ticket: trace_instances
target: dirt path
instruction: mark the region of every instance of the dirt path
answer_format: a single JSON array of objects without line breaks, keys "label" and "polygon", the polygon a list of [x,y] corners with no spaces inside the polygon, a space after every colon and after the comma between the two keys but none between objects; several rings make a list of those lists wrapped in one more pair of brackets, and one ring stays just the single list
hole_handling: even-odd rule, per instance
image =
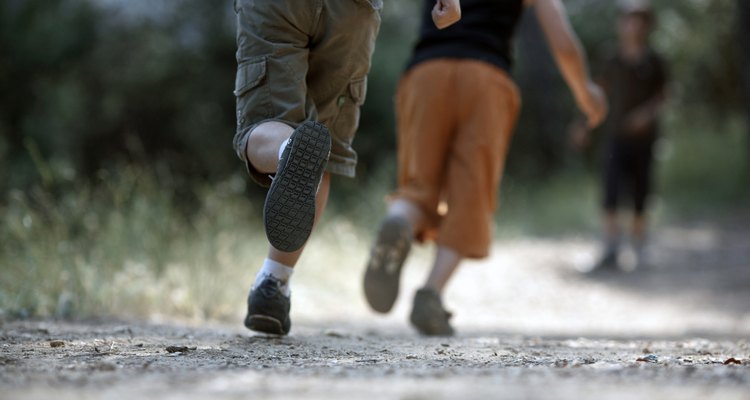
[{"label": "dirt path", "polygon": [[[617,399],[623,398],[750,399],[750,242],[746,231],[700,225],[660,230],[654,250],[652,269],[590,279],[577,272],[576,268],[589,262],[596,249],[584,240],[528,240],[497,243],[492,259],[464,267],[450,287],[446,302],[456,313],[457,337],[448,339],[420,338],[404,324],[412,292],[424,274],[429,253],[419,249],[407,268],[402,296],[392,316],[378,317],[366,310],[359,293],[359,268],[344,269],[324,279],[311,268],[295,277],[292,336],[283,338],[256,336],[235,325],[116,321],[4,321],[0,326],[0,398],[17,399],[48,398],[282,398],[443,399],[534,398]],[[311,253],[304,262],[314,264],[326,255]]]},{"label": "dirt path", "polygon": [[473,334],[451,339],[424,339],[402,334],[390,336],[374,332],[329,331],[306,327],[287,338],[252,336],[225,327],[199,328],[145,324],[24,322],[4,325],[0,361],[2,398],[209,398],[351,398],[355,393],[362,398],[401,398],[405,399],[510,397],[515,398],[695,398],[747,399],[750,389],[750,349],[746,340],[658,339],[638,340],[582,339]]}]

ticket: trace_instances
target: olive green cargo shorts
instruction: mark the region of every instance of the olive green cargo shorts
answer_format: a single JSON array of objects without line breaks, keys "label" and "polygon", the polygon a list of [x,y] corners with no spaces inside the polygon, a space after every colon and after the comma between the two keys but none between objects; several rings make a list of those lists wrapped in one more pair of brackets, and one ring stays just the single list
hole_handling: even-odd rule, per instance
[{"label": "olive green cargo shorts", "polygon": [[237,16],[237,56],[238,68],[234,91],[237,101],[237,132],[234,139],[234,146],[238,155],[246,164],[252,178],[263,186],[271,185],[269,176],[258,172],[247,160],[245,151],[249,137],[256,126],[267,121],[281,121],[295,128],[304,121],[320,121],[328,127],[332,136],[332,148],[327,170],[333,173],[351,177],[355,175],[357,155],[352,146],[366,92],[367,76],[379,26],[382,0],[235,0],[234,5]]}]

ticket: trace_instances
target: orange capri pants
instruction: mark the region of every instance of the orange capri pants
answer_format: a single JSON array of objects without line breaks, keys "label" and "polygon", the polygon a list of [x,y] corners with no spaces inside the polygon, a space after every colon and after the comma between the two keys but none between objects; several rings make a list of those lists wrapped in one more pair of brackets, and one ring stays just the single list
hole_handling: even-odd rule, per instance
[{"label": "orange capri pants", "polygon": [[453,59],[437,59],[418,64],[408,71],[399,83],[396,98],[396,110],[398,137],[398,188],[393,197],[409,200],[419,206],[425,214],[426,224],[417,237],[419,241],[434,240],[439,245],[449,248],[468,258],[482,258],[488,255],[492,237],[498,189],[510,141],[520,108],[520,98],[517,86],[503,70],[491,64],[475,60]]}]

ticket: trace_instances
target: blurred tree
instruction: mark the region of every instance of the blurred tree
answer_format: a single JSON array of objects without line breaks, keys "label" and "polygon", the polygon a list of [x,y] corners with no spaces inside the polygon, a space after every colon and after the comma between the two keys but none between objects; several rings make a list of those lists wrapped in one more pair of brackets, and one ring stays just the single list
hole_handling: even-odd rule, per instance
[{"label": "blurred tree", "polygon": [[570,116],[572,103],[565,98],[564,92],[567,88],[562,81],[547,46],[543,33],[533,12],[526,11],[518,28],[517,39],[515,43],[518,50],[513,75],[522,93],[523,101],[520,118],[513,140],[513,150],[509,153],[507,172],[516,177],[529,176],[535,177],[549,174],[560,165],[565,154],[562,150],[565,138],[564,131]]},{"label": "blurred tree", "polygon": [[[120,162],[136,162],[150,166],[165,179],[188,191],[195,181],[212,181],[243,170],[231,149],[235,115],[232,89],[236,67],[232,2],[120,0],[6,0],[0,2],[0,193],[35,184],[44,176],[47,181],[91,176]],[[748,38],[748,1],[718,0],[671,1],[653,0],[659,17],[653,43],[672,65],[671,107],[684,119],[721,122],[750,111],[743,105],[738,77],[750,68],[741,68],[735,25],[715,21],[730,21],[741,7],[743,38]],[[515,75],[522,90],[524,109],[509,160],[509,175],[520,178],[545,176],[565,168],[564,131],[575,107],[547,52],[545,43],[532,18],[527,18],[521,26]],[[360,155],[360,176],[366,180],[391,159],[395,148],[393,93],[411,50],[419,23],[418,10],[422,0],[386,1],[359,133],[354,144]],[[575,28],[588,51],[594,70],[614,42],[615,3],[592,0],[567,0],[566,4]]]},{"label": "blurred tree", "polygon": [[146,163],[166,162],[176,174],[175,178],[188,177],[196,178],[223,175],[237,164],[230,145],[234,126],[233,76],[235,68],[232,26],[224,8],[196,0],[180,2],[173,12],[165,13],[159,21],[145,19],[109,21],[100,28],[107,30],[92,57],[84,64],[86,92],[98,95],[90,97],[88,118],[96,127],[87,133],[80,156],[85,172],[90,173],[124,154],[130,159]]},{"label": "blurred tree", "polygon": [[359,131],[353,145],[359,154],[358,175],[366,179],[369,174],[375,171],[392,157],[395,147],[395,124],[393,99],[398,81],[405,67],[416,39],[419,23],[419,12],[422,0],[386,1],[382,13],[382,22],[368,80],[367,98],[362,110]]},{"label": "blurred tree", "polygon": [[169,179],[182,180],[226,174],[237,165],[231,147],[234,124],[233,74],[235,70],[233,28],[230,5],[220,7],[198,0],[182,0],[163,10],[158,19],[126,17],[85,0],[26,0],[0,2],[0,41],[3,51],[0,67],[0,142],[1,181],[3,187],[23,187],[33,182],[45,167],[53,172],[63,169],[91,176],[101,167],[109,167],[119,159],[169,167]]},{"label": "blurred tree", "polygon": [[[75,68],[93,49],[93,39],[96,35],[97,12],[86,3],[61,0],[0,1],[0,4],[0,80],[0,141],[4,141],[4,149],[0,148],[0,160],[5,168],[0,168],[0,185],[22,183],[33,171],[31,155],[39,146],[47,155],[64,146],[68,138],[65,132],[60,132],[58,126],[61,119],[75,119],[75,102],[61,102],[54,87],[69,89],[67,77],[69,68]],[[74,90],[68,95],[75,96]]]},{"label": "blurred tree", "polygon": [[[750,1],[742,0],[737,1],[739,11],[738,15],[739,31],[739,42],[741,46],[742,59],[741,60],[741,69],[743,77],[745,116],[745,120],[747,132],[748,154],[748,159],[750,159]],[[745,164],[750,168],[750,161]]]},{"label": "blurred tree", "polygon": [[[513,71],[514,77],[522,92],[523,105],[519,123],[513,141],[513,148],[508,157],[508,173],[511,177],[521,179],[530,177],[537,178],[550,175],[564,166],[568,158],[567,128],[576,114],[576,108],[572,97],[549,51],[546,40],[533,12],[527,10],[518,28],[516,44],[517,54],[516,64]],[[614,20],[615,11],[610,3],[596,1],[580,0],[566,3],[577,33],[585,44],[593,74],[596,75],[607,54],[613,52],[614,34],[610,21]]]},{"label": "blurred tree", "polygon": [[681,110],[681,117],[714,123],[717,127],[716,131],[726,131],[720,127],[743,110],[739,47],[734,45],[737,41],[736,23],[732,23],[738,11],[736,2],[731,0],[698,0],[687,2],[677,2],[661,0],[655,2],[657,13],[657,31],[654,36],[656,46],[669,62],[672,76],[670,88],[670,102]]}]

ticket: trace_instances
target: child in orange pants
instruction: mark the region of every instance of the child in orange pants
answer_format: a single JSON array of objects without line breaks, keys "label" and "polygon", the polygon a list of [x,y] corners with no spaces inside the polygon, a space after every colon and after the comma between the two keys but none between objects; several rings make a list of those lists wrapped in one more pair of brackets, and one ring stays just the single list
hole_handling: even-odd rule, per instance
[{"label": "child in orange pants", "polygon": [[579,106],[592,126],[598,125],[606,113],[606,103],[601,89],[591,81],[582,48],[569,25],[561,0],[462,0],[462,20],[445,30],[436,29],[428,23],[433,0],[425,0],[422,29],[411,62],[399,85],[396,101],[399,170],[398,189],[381,225],[366,268],[364,286],[366,298],[373,309],[384,313],[389,311],[397,298],[401,271],[413,240],[435,240],[437,250],[431,271],[423,287],[415,295],[410,320],[418,331],[427,335],[452,335],[454,331],[449,321],[450,315],[442,306],[441,293],[463,258],[486,258],[491,243],[496,197],[508,148],[520,107],[519,91],[508,74],[511,64],[511,40],[524,8],[533,4],[556,60]]}]

